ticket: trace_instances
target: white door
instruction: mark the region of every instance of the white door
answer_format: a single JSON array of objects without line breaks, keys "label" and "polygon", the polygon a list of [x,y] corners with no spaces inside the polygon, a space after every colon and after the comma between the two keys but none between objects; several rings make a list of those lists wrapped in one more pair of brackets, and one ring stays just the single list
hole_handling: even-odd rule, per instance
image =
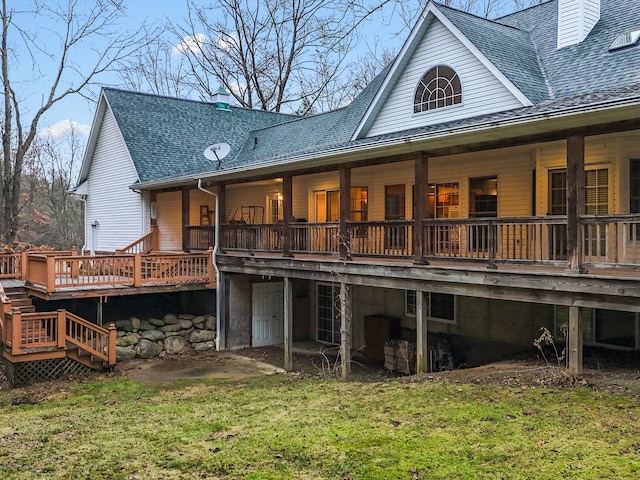
[{"label": "white door", "polygon": [[284,282],[270,282],[268,283],[259,283],[253,284],[252,297],[252,346],[256,347],[281,344],[284,342],[284,334],[283,329],[284,317],[283,302]]}]

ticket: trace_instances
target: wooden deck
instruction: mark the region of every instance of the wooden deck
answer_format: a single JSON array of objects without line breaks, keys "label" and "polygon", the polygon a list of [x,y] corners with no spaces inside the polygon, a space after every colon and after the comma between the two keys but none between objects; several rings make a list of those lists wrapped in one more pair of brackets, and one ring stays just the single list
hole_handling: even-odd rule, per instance
[{"label": "wooden deck", "polygon": [[15,254],[0,254],[0,264],[4,267],[1,271],[0,279],[9,280],[21,280],[28,289],[35,295],[48,300],[85,296],[100,296],[123,295],[155,292],[160,293],[182,290],[215,288],[215,277],[210,251],[202,253],[117,253],[89,256],[64,251],[62,252],[26,252]]},{"label": "wooden deck", "polygon": [[78,373],[87,369],[93,369],[114,365],[116,361],[116,330],[114,324],[105,329],[65,310],[59,310],[51,312],[35,312],[30,300],[23,289],[15,288],[6,291],[0,284],[0,322],[2,358],[6,374],[12,384],[20,384],[39,379],[54,378],[65,373]]}]

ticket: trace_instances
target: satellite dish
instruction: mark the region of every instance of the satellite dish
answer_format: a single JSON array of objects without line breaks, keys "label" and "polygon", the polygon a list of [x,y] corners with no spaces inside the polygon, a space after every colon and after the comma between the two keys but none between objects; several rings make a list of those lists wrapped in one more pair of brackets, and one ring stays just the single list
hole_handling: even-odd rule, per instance
[{"label": "satellite dish", "polygon": [[203,152],[205,157],[209,160],[218,162],[218,168],[220,167],[220,163],[223,158],[229,154],[231,148],[229,144],[225,143],[217,143],[207,147]]}]

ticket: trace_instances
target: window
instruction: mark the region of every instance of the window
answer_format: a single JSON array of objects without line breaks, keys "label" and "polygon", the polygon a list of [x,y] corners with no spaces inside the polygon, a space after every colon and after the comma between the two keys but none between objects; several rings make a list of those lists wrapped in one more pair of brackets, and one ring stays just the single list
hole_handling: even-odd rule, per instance
[{"label": "window", "polygon": [[[316,203],[316,221],[321,222],[326,221],[331,222],[335,222],[339,221],[340,205],[340,194],[339,190],[330,190],[325,192],[319,191],[315,193]],[[356,221],[368,221],[368,187],[357,187],[351,187],[351,197],[350,201],[351,209],[351,220]]]},{"label": "window", "polygon": [[[429,292],[425,292],[425,297],[427,316],[428,319],[447,323],[457,323],[457,296],[450,294],[435,293]],[[416,291],[410,290],[405,290],[405,314],[410,317],[416,317]]]},{"label": "window", "polygon": [[339,295],[340,289],[338,285],[318,283],[316,291],[316,341],[333,344],[340,344],[340,330],[341,320]]},{"label": "window", "polygon": [[[639,314],[631,312],[584,308],[582,312],[583,341],[587,344],[605,346],[623,349],[634,349],[638,348],[636,333],[639,329]],[[569,317],[569,308],[565,306],[556,306],[554,318],[554,335],[560,339],[565,339]]]},{"label": "window", "polygon": [[429,184],[428,191],[428,216],[431,218],[455,218],[459,217],[459,182],[450,182],[448,183]]},{"label": "window", "polygon": [[640,213],[640,159],[630,159],[629,170],[629,196],[630,200],[629,211],[631,213]]},{"label": "window", "polygon": [[427,72],[419,82],[415,92],[414,101],[414,113],[432,110],[456,104],[460,104],[462,100],[462,91],[460,79],[454,70],[449,67],[442,65],[438,65]]}]

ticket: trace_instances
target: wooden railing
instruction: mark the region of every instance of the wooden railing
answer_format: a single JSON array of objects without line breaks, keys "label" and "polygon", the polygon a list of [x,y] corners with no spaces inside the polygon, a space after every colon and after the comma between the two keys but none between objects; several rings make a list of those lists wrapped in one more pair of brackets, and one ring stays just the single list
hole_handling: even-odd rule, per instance
[{"label": "wooden railing", "polygon": [[22,274],[22,270],[23,258],[26,254],[26,252],[19,252],[17,253],[4,253],[0,254],[0,279],[4,279],[21,278]]},{"label": "wooden railing", "polygon": [[118,285],[140,287],[144,284],[161,283],[179,283],[206,282],[213,285],[214,279],[210,251],[205,253],[183,254],[137,254],[89,256],[71,256],[27,255],[27,274],[25,279],[28,284],[42,287],[49,293],[66,288],[84,288],[112,286]]},{"label": "wooden railing", "polygon": [[427,220],[423,221],[423,253],[424,258],[444,258],[470,260],[483,260],[492,263],[496,262],[529,263],[558,263],[566,261],[566,218],[559,216],[543,217],[465,219]]},{"label": "wooden railing", "polygon": [[585,263],[598,267],[623,266],[640,266],[640,218],[636,215],[617,215],[587,216],[581,216],[581,236],[583,243],[583,255]]},{"label": "wooden railing", "polygon": [[215,226],[188,226],[185,231],[187,236],[185,243],[188,250],[206,250],[215,246]]},{"label": "wooden railing", "polygon": [[412,244],[413,221],[393,220],[394,221],[364,222],[349,222],[350,242],[350,252],[352,256],[410,257],[413,253]]},{"label": "wooden railing", "polygon": [[150,232],[125,247],[116,251],[115,254],[143,254],[151,252],[153,250],[157,250],[158,246],[158,240],[157,225],[152,225]]},{"label": "wooden railing", "polygon": [[338,251],[338,223],[292,223],[290,229],[292,238],[291,247],[291,251],[297,253],[330,254],[336,254]]},{"label": "wooden railing", "polygon": [[224,240],[224,247],[236,250],[251,252],[263,252],[280,251],[282,248],[282,225],[274,224],[224,224],[221,229]]},{"label": "wooden railing", "polygon": [[66,333],[65,340],[106,363],[112,366],[116,361],[116,326],[112,324],[106,329],[91,323],[80,317],[69,312],[66,312]]},{"label": "wooden railing", "polygon": [[8,347],[11,355],[16,356],[34,353],[45,354],[57,350],[69,350],[69,344],[110,365],[116,364],[116,329],[113,324],[107,329],[91,323],[65,310],[59,310],[55,312],[21,313],[17,310],[7,312],[3,315],[2,336],[2,343]]}]

